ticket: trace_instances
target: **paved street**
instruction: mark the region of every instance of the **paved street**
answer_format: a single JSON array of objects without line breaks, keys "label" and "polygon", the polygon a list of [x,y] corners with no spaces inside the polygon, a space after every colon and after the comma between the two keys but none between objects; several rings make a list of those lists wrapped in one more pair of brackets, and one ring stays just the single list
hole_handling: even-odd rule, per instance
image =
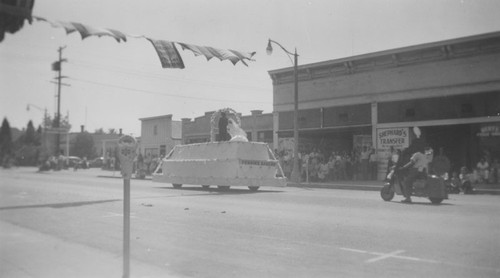
[{"label": "paved street", "polygon": [[[280,188],[262,188],[254,193],[245,188],[232,188],[228,191],[204,190],[197,186],[186,186],[181,189],[174,189],[168,184],[154,183],[148,180],[131,180],[131,277],[500,277],[500,236],[500,195],[452,195],[439,206],[431,205],[427,199],[415,198],[412,205],[400,204],[401,196],[396,196],[393,202],[383,202],[377,191],[344,190],[294,187]],[[98,169],[37,173],[35,168],[0,169],[0,277],[122,277],[122,221],[123,195],[121,178],[98,177],[112,174]]]}]

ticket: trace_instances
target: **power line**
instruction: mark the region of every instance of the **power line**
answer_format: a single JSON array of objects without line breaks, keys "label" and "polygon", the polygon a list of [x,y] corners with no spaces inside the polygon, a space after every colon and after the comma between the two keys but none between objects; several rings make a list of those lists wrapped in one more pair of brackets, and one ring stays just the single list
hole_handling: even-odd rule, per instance
[{"label": "power line", "polygon": [[266,104],[269,102],[257,101],[249,101],[233,100],[223,99],[205,98],[189,96],[182,95],[176,94],[163,93],[152,91],[146,90],[127,87],[110,84],[93,81],[80,79],[76,78],[68,78],[75,81],[77,81],[97,85],[107,87],[130,91],[134,92],[151,94],[166,97],[172,97],[188,99],[201,100],[206,101],[227,102],[242,103],[240,102],[249,103]]},{"label": "power line", "polygon": [[70,64],[82,67],[92,68],[100,70],[131,75],[137,76],[138,75],[144,77],[157,79],[165,81],[166,79],[171,80],[177,82],[193,84],[194,83],[202,85],[209,85],[215,87],[226,88],[228,89],[243,88],[256,91],[266,92],[269,90],[266,88],[239,84],[229,83],[221,83],[211,82],[206,80],[202,80],[187,78],[179,78],[169,75],[163,74],[159,75],[152,73],[141,71],[117,70],[110,69],[108,66],[102,66],[82,63],[78,62],[76,63],[71,60]]}]

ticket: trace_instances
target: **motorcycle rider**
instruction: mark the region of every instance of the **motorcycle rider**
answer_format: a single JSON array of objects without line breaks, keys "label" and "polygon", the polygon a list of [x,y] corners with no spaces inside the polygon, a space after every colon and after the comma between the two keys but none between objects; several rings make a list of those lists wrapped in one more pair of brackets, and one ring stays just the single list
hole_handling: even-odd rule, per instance
[{"label": "motorcycle rider", "polygon": [[423,152],[417,152],[412,155],[409,162],[405,165],[400,168],[400,170],[409,169],[408,174],[404,182],[403,187],[403,194],[405,199],[400,202],[407,203],[412,203],[411,197],[413,182],[420,177],[426,177],[427,175],[429,163],[432,162],[433,154],[433,150],[429,147],[425,147]]}]

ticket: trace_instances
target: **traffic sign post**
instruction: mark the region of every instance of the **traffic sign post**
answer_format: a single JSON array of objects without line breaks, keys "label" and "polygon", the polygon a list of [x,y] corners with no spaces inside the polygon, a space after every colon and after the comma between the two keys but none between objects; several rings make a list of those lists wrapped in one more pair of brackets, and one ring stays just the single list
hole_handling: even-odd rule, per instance
[{"label": "traffic sign post", "polygon": [[133,169],[133,162],[136,155],[137,142],[133,137],[128,135],[125,135],[120,138],[118,142],[119,150],[119,158],[121,167],[121,171],[124,181],[124,201],[123,214],[124,218],[123,237],[123,278],[129,278],[130,272],[130,180],[132,175]]}]

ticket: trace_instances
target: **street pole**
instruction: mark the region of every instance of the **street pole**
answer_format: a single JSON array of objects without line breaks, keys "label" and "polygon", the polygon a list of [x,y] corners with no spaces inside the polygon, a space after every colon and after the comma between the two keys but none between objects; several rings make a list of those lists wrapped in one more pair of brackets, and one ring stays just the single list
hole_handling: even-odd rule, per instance
[{"label": "street pole", "polygon": [[293,182],[300,183],[299,160],[299,136],[298,105],[298,58],[297,51],[295,48],[294,59],[294,150],[293,167],[291,175],[291,179]]},{"label": "street pole", "polygon": [[[59,62],[58,79],[58,86],[57,105],[56,128],[60,128],[60,113],[61,93],[61,77],[62,73],[61,72],[62,68],[61,65],[62,57],[62,53],[63,47],[59,47],[58,51],[59,53],[59,59],[58,64]],[[59,155],[60,141],[60,136],[59,131],[56,136],[56,155]]]},{"label": "street pole", "polygon": [[61,101],[61,93],[62,77],[63,79],[62,72],[62,62],[66,61],[67,60],[62,58],[62,52],[65,47],[66,49],[66,46],[62,47],[58,47],[59,56],[59,60],[55,63],[57,63],[57,67],[52,69],[59,71],[58,72],[57,83],[58,87],[57,100],[57,111],[55,123],[55,127],[59,130],[56,135],[56,143],[55,154],[57,157],[60,153],[60,133],[59,127],[60,129],[61,119],[60,109]]},{"label": "street pole", "polygon": [[130,272],[130,177],[124,179],[124,198],[123,215],[124,219],[123,235],[123,278],[129,278]]},{"label": "street pole", "polygon": [[296,183],[300,183],[299,158],[299,138],[298,103],[298,56],[296,47],[294,54],[285,49],[282,45],[277,42],[273,40],[269,39],[267,48],[265,49],[269,56],[273,51],[271,43],[278,45],[288,56],[291,60],[290,56],[294,56],[293,64],[294,66],[294,99],[293,122],[294,122],[293,133],[294,138],[293,165],[291,176],[291,181]]},{"label": "street pole", "polygon": [[118,141],[121,170],[124,182],[124,187],[123,226],[123,278],[129,278],[130,274],[130,182],[133,170],[133,162],[136,155],[137,143],[133,137],[128,135],[123,135]]}]

